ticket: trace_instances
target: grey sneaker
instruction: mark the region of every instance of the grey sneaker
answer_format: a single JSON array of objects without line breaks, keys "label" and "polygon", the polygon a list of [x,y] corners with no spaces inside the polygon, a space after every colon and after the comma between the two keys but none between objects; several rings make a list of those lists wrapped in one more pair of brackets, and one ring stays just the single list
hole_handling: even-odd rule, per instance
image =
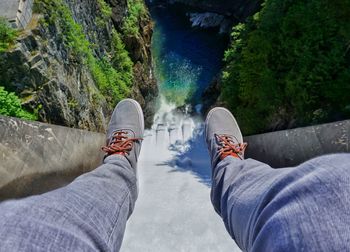
[{"label": "grey sneaker", "polygon": [[222,160],[228,156],[232,156],[239,159],[244,160],[244,152],[247,145],[246,143],[243,143],[243,137],[241,133],[240,129],[234,117],[231,112],[224,108],[220,107],[216,107],[209,112],[206,119],[205,126],[205,133],[206,141],[209,151],[212,163],[213,168]]},{"label": "grey sneaker", "polygon": [[125,156],[133,168],[136,169],[138,157],[141,149],[142,138],[144,133],[144,120],[143,113],[141,107],[137,101],[130,99],[125,99],[118,103],[113,112],[109,125],[107,133],[107,146],[101,148],[105,153],[106,151],[106,156],[113,155],[121,155]]}]

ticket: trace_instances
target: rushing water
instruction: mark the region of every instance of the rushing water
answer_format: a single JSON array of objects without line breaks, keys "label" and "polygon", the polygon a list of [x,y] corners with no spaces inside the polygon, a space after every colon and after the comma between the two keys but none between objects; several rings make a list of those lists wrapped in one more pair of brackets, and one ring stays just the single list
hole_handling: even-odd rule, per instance
[{"label": "rushing water", "polygon": [[[172,5],[166,7],[150,5],[151,14],[155,23],[152,47],[155,64],[156,76],[160,90],[160,99],[158,110],[155,116],[153,127],[149,134],[151,138],[151,145],[157,147],[157,154],[171,150],[175,158],[171,161],[177,169],[190,170],[199,177],[203,183],[210,184],[210,172],[208,155],[202,135],[203,131],[203,122],[199,112],[202,94],[213,79],[221,70],[224,51],[227,45],[227,36],[220,35],[217,30],[204,30],[192,27],[186,12],[181,9]],[[187,112],[190,105],[195,105],[197,114]],[[180,110],[176,107],[186,108]]]},{"label": "rushing water", "polygon": [[227,36],[219,35],[216,30],[203,30],[191,27],[191,24],[185,12],[173,5],[166,7],[158,5],[149,5],[152,17],[155,23],[153,41],[153,50],[157,79],[159,84],[161,96],[168,102],[173,103],[178,106],[186,105],[188,103],[197,104],[201,102],[201,95],[205,89],[216,75],[220,72],[224,50],[227,45]]},{"label": "rushing water", "polygon": [[153,54],[155,58],[157,76],[161,94],[160,105],[156,114],[153,127],[146,132],[139,161],[140,194],[133,214],[129,220],[122,249],[123,252],[146,251],[190,251],[194,252],[211,251],[239,251],[225,229],[219,216],[215,214],[209,200],[211,171],[209,158],[202,134],[203,130],[203,124],[201,118],[182,110],[177,110],[175,106],[200,103],[200,95],[211,80],[220,70],[224,47],[224,39],[214,32],[203,31],[192,29],[185,16],[181,15],[173,9],[156,8],[152,6],[152,15],[155,22],[155,31],[153,43]]}]

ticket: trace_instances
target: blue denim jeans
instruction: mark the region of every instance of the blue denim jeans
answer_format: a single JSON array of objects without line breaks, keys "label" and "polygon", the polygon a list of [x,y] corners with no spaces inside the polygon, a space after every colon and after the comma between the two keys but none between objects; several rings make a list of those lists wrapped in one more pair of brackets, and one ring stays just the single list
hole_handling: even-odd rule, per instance
[{"label": "blue denim jeans", "polygon": [[0,251],[8,252],[13,251],[75,251],[118,251],[120,248],[127,220],[133,210],[137,195],[137,181],[135,172],[124,156],[114,155],[106,158],[103,165],[91,172],[80,176],[67,186],[38,196],[34,196],[19,200],[4,201],[0,205]]},{"label": "blue denim jeans", "polygon": [[[350,234],[350,154],[326,156],[309,161],[295,168],[273,169],[265,164],[250,159],[242,161],[229,157],[220,162],[213,172],[213,180],[212,201],[216,210],[222,217],[228,231],[244,251],[349,251]],[[127,219],[132,213],[137,195],[137,181],[135,172],[124,157],[115,155],[105,159],[104,164],[95,170],[79,177],[66,187],[41,195],[18,200],[5,201],[0,204],[0,251],[118,251],[121,245]]]},{"label": "blue denim jeans", "polygon": [[250,159],[241,161],[232,157],[228,157],[220,162],[213,171],[213,181],[211,197],[215,209],[222,218],[229,233],[243,251],[350,251],[350,154],[336,154],[317,158],[292,168],[274,169],[263,163]]}]

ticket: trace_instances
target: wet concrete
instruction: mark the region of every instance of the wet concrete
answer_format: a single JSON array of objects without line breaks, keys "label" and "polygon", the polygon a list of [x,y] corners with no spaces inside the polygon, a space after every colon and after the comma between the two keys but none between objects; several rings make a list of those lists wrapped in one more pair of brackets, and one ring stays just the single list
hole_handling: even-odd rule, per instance
[{"label": "wet concrete", "polygon": [[0,200],[11,198],[18,198],[41,193],[60,187],[68,183],[81,174],[89,171],[97,167],[101,162],[103,154],[100,150],[101,146],[105,143],[105,135],[101,134],[58,126],[0,116]]},{"label": "wet concrete", "polygon": [[248,146],[246,156],[267,163],[273,167],[277,168],[297,165],[312,158],[322,155],[334,153],[350,152],[350,120],[302,128],[275,132],[247,137],[244,140],[248,142]]}]

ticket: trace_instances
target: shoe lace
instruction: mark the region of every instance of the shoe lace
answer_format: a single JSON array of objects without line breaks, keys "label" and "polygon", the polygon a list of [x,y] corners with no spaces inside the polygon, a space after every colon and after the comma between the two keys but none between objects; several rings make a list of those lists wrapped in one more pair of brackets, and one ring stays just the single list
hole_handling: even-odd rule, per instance
[{"label": "shoe lace", "polygon": [[221,147],[219,147],[219,154],[221,159],[223,159],[227,157],[228,156],[232,156],[238,158],[242,160],[244,157],[244,153],[246,148],[248,144],[246,143],[238,143],[237,139],[235,137],[236,142],[234,142],[234,140],[232,136],[226,135],[216,135],[216,136],[218,140],[221,145]]},{"label": "shoe lace", "polygon": [[117,131],[113,133],[112,140],[109,144],[108,146],[104,146],[103,145],[102,150],[107,153],[107,156],[115,154],[125,155],[129,154],[133,147],[133,142],[140,140],[144,140],[141,138],[129,138],[127,135],[128,133],[124,131]]}]

